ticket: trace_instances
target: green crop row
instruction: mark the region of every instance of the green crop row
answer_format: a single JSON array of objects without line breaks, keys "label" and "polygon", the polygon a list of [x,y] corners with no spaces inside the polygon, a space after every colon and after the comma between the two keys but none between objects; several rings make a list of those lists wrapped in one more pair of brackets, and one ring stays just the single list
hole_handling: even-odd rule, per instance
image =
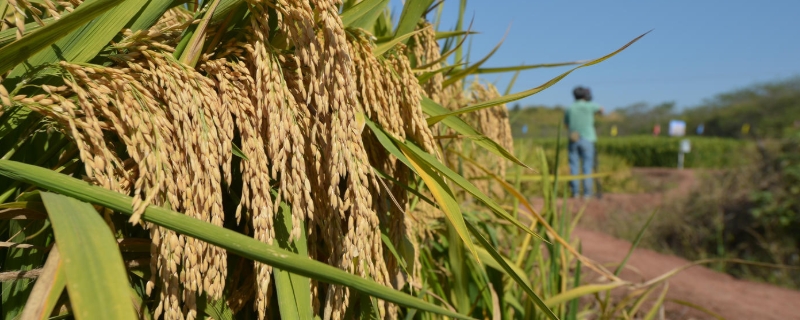
[{"label": "green crop row", "polygon": [[[625,137],[603,138],[597,141],[596,146],[598,153],[617,156],[623,158],[634,167],[677,167],[681,138],[644,136],[627,136]],[[684,168],[728,168],[748,163],[748,155],[754,150],[752,143],[742,140],[724,138],[702,137],[685,138],[690,141],[691,148],[690,152],[684,155]],[[556,139],[526,139],[519,143],[540,146],[547,150],[555,148]],[[562,139],[561,146],[565,151],[567,142]]]}]

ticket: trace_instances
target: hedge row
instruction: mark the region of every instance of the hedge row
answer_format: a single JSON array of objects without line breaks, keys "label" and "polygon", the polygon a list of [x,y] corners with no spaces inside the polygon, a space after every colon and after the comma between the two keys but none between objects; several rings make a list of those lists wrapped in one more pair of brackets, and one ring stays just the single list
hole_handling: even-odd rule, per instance
[{"label": "hedge row", "polygon": [[[679,149],[681,138],[643,136],[625,136],[627,137],[600,138],[596,144],[598,153],[620,156],[636,167],[677,167]],[[691,144],[691,152],[684,156],[684,168],[726,168],[744,164],[748,162],[750,152],[753,152],[752,144],[746,141],[726,138],[700,137],[689,137]],[[536,139],[523,142],[541,146],[548,150],[555,147],[556,139],[550,139],[544,140]],[[566,149],[566,141],[562,140],[561,147]]]}]

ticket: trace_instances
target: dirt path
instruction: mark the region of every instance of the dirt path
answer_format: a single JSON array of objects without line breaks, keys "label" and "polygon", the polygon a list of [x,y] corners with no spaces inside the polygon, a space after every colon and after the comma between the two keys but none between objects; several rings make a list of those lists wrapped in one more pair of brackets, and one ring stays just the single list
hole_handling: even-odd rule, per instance
[{"label": "dirt path", "polygon": [[[727,274],[720,273],[704,267],[696,266],[682,272],[669,280],[668,298],[688,301],[708,309],[730,320],[747,319],[774,320],[783,319],[800,319],[800,291],[789,290],[765,284],[735,279]],[[675,268],[688,264],[688,260],[643,249],[636,249],[627,264],[632,268],[623,271],[621,278],[632,281],[640,281],[657,277]],[[581,239],[584,255],[600,263],[620,263],[630,248],[630,243],[602,233],[577,227],[572,236]],[[674,303],[668,303],[666,306],[669,319],[713,319],[710,316]]]},{"label": "dirt path", "polygon": [[[730,320],[747,319],[800,319],[800,291],[789,290],[766,284],[736,279],[728,275],[697,265],[669,279],[668,299],[684,300],[706,308]],[[653,168],[637,169],[633,172],[654,184],[646,187],[652,192],[637,194],[605,194],[602,199],[578,200],[567,201],[572,210],[576,212],[586,205],[585,217],[583,221],[595,219],[607,219],[609,215],[632,214],[646,214],[666,201],[688,194],[697,186],[696,174],[690,170],[657,169]],[[620,263],[631,246],[629,241],[621,240],[597,230],[579,226],[573,233],[573,238],[581,239],[584,255],[600,263]],[[663,254],[644,249],[636,249],[628,262],[629,268],[622,272],[621,277],[626,280],[639,282],[646,279],[652,279],[678,267],[688,264],[690,261],[675,256]],[[714,319],[702,312],[674,303],[666,303],[667,319]],[[542,200],[533,199],[533,204],[536,209],[542,208]]]}]

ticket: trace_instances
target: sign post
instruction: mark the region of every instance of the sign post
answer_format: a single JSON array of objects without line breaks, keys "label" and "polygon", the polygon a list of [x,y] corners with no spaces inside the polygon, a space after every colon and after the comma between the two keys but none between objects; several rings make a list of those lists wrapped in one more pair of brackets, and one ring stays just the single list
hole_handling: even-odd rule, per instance
[{"label": "sign post", "polygon": [[684,165],[684,155],[685,153],[689,153],[691,151],[691,147],[690,142],[688,139],[682,139],[680,142],[679,152],[678,157],[678,169],[683,169]]}]

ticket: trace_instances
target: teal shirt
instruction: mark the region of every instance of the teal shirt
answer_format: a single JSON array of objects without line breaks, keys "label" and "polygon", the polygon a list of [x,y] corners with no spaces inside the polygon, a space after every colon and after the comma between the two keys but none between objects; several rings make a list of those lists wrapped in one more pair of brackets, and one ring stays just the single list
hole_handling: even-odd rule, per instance
[{"label": "teal shirt", "polygon": [[597,138],[594,124],[595,114],[600,110],[600,106],[594,103],[583,100],[578,100],[565,111],[565,124],[568,126],[570,133],[575,132],[579,134],[581,139],[593,142],[597,140]]}]

